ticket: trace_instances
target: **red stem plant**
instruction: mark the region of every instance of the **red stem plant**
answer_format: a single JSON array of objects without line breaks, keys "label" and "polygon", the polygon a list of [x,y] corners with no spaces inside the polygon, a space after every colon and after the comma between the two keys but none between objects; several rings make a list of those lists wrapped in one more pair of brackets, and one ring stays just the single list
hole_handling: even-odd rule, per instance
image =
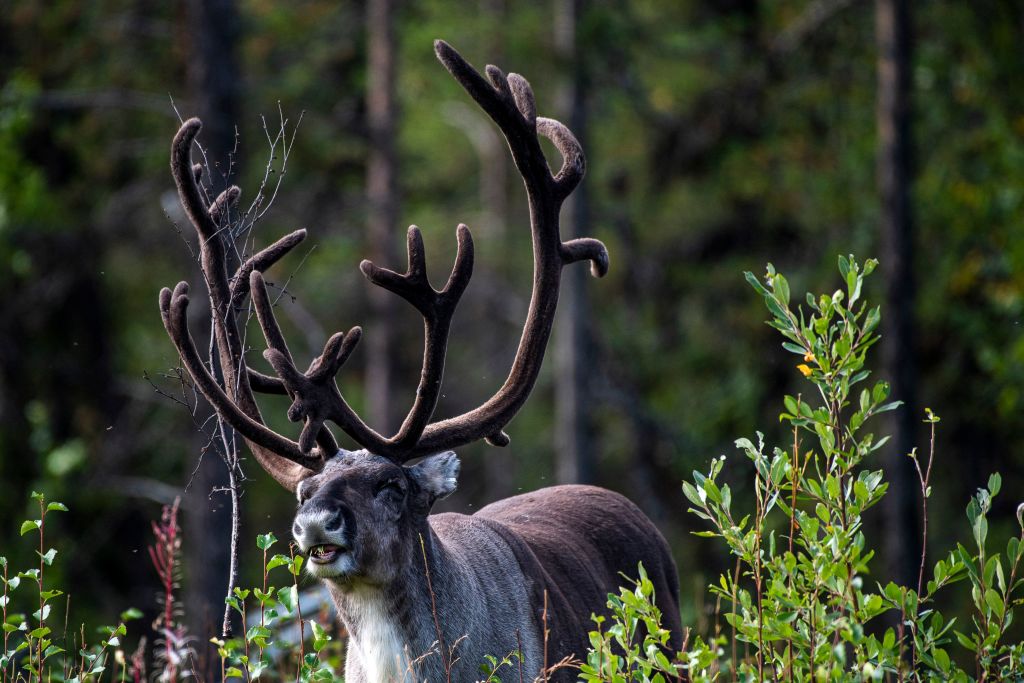
[{"label": "red stem plant", "polygon": [[181,498],[176,498],[173,504],[164,506],[160,521],[151,522],[155,543],[148,547],[150,559],[160,579],[162,588],[162,611],[154,624],[154,628],[163,633],[163,647],[162,657],[166,670],[166,680],[170,683],[176,683],[178,675],[177,657],[174,650],[176,641],[180,640],[182,635],[175,625],[175,590],[177,586],[178,564],[181,545],[181,536],[177,518]]}]

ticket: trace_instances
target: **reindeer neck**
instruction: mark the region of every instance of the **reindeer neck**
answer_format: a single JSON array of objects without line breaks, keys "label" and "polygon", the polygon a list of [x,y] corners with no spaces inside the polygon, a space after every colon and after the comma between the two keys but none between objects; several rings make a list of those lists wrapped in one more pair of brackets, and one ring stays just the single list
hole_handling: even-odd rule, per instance
[{"label": "reindeer neck", "polygon": [[[437,634],[431,597],[431,588],[439,610],[450,592],[450,570],[444,558],[445,551],[431,531],[424,545],[430,569],[429,587],[422,556],[417,546],[413,562],[408,564],[394,582],[384,585],[356,584],[343,587],[328,581],[330,593],[349,635],[349,651],[357,654],[367,683],[424,680],[433,680],[427,672],[442,671],[441,660],[437,653]],[[447,621],[439,616],[442,625]]]}]

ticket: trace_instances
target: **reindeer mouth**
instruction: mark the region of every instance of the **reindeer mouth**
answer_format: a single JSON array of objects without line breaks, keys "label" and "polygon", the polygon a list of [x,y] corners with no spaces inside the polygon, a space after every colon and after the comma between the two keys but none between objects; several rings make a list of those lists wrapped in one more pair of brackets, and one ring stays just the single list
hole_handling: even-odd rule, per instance
[{"label": "reindeer mouth", "polygon": [[324,565],[332,563],[341,555],[346,551],[342,546],[327,544],[313,546],[309,552],[309,559],[313,564]]}]

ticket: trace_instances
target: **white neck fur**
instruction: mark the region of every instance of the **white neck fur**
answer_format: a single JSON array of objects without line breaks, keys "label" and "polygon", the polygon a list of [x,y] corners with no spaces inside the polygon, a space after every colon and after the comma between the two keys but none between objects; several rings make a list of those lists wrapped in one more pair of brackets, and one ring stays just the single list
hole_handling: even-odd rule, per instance
[{"label": "white neck fur", "polygon": [[345,594],[346,621],[350,624],[349,657],[357,656],[367,683],[411,683],[414,679],[411,662],[416,655],[409,652],[401,631],[387,607],[388,601],[376,588],[362,588]]}]

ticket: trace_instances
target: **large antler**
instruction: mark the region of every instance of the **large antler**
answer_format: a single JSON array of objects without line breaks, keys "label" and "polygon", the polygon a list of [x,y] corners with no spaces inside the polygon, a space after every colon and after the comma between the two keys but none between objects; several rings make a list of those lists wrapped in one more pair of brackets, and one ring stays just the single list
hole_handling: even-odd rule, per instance
[{"label": "large antler", "polygon": [[[165,325],[195,383],[223,417],[244,436],[260,463],[281,483],[292,488],[299,479],[320,466],[336,447],[325,424],[328,420],[340,426],[352,439],[372,452],[402,462],[485,438],[491,445],[505,446],[509,440],[503,429],[523,405],[536,382],[553,323],[563,265],[590,259],[594,276],[606,274],[609,256],[602,242],[588,238],[561,242],[558,219],[561,205],[583,177],[585,163],[581,147],[570,131],[556,120],[537,117],[533,93],[526,79],[488,65],[486,80],[447,43],[437,40],[434,47],[440,61],[498,126],[506,138],[528,193],[534,260],[533,290],[525,326],[510,373],[501,388],[482,405],[457,417],[430,423],[440,393],[449,329],[456,306],[469,281],[473,264],[473,243],[468,227],[458,225],[458,252],[448,283],[438,292],[428,282],[421,233],[414,225],[408,231],[408,267],[402,274],[363,261],[360,268],[371,282],[398,295],[415,307],[424,318],[424,359],[415,401],[397,433],[387,438],[366,425],[343,399],[334,378],[361,338],[360,327],[333,335],[304,374],[297,369],[279,328],[261,273],[305,237],[305,231],[294,232],[242,264],[229,284],[223,245],[218,232],[222,213],[238,196],[237,188],[231,188],[207,208],[197,188],[197,171],[187,172],[189,147],[200,125],[194,118],[182,126],[172,149],[172,167],[183,205],[201,237],[203,269],[216,317],[215,335],[226,391],[221,389],[197,353],[186,326],[187,286],[181,282],[173,293],[165,289],[160,296]],[[249,292],[269,349],[263,353],[279,378],[263,375],[245,367],[234,311]],[[272,393],[288,393],[293,399],[288,418],[305,421],[298,443],[272,432],[261,422],[251,389]],[[553,175],[542,152],[538,135],[549,138],[564,158],[559,172]]]},{"label": "large antler", "polygon": [[[533,289],[526,322],[510,373],[500,390],[482,405],[462,415],[428,425],[413,454],[422,455],[465,444],[483,438],[493,445],[506,445],[509,439],[502,430],[522,407],[536,382],[553,324],[563,266],[581,260],[591,260],[591,274],[601,278],[608,270],[608,254],[603,244],[596,239],[584,238],[562,243],[559,231],[559,214],[562,203],[579,183],[585,173],[585,160],[581,146],[569,129],[554,119],[537,117],[533,92],[527,80],[515,73],[507,76],[495,66],[487,65],[487,81],[447,43],[438,39],[434,47],[439,60],[499,127],[506,138],[528,194],[534,258]],[[538,134],[548,138],[564,158],[560,170],[553,176],[539,144]]]},{"label": "large antler", "polygon": [[[187,322],[188,284],[180,281],[173,291],[165,288],[160,292],[159,303],[164,326],[198,388],[223,418],[241,434],[264,469],[283,485],[292,489],[312,470],[322,467],[322,453],[313,453],[266,427],[254,398],[250,381],[264,391],[282,393],[280,381],[249,370],[245,362],[235,311],[249,290],[249,273],[269,268],[305,238],[305,229],[287,235],[242,263],[233,279],[228,277],[229,212],[240,196],[239,188],[233,186],[224,191],[212,204],[207,205],[199,186],[203,166],[190,164],[191,146],[201,127],[201,122],[193,117],[182,125],[172,143],[171,168],[182,205],[199,238],[201,268],[209,293],[218,363],[223,382],[223,387],[203,361],[190,334]],[[337,448],[329,432],[324,432],[323,444],[331,456]]]}]

